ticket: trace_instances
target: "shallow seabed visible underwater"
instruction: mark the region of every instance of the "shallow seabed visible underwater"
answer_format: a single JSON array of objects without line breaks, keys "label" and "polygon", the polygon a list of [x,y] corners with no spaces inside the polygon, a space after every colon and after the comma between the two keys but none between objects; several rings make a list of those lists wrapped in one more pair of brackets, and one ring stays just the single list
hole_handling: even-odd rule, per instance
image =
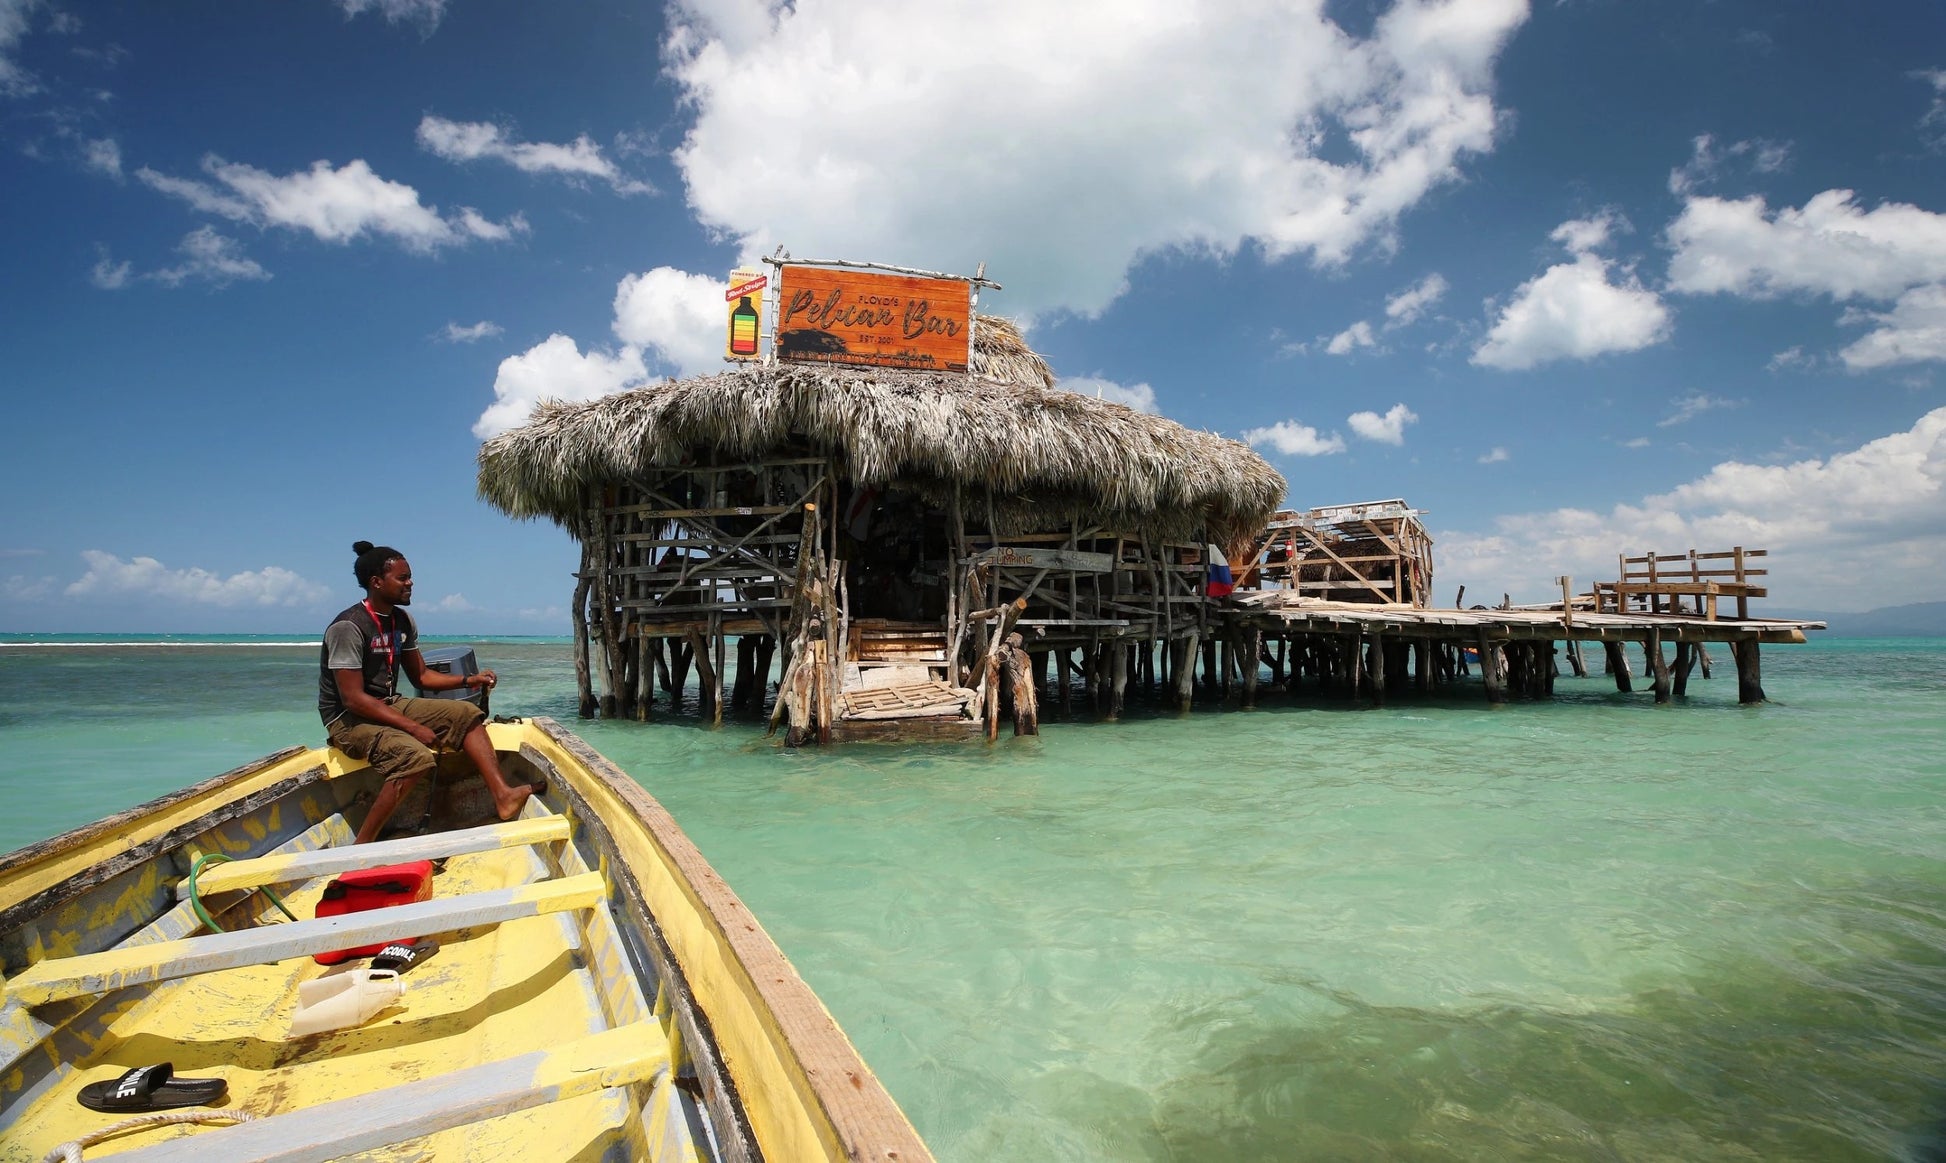
[{"label": "shallow seabed visible underwater", "polygon": [[[986,744],[781,750],[753,719],[714,728],[659,704],[652,724],[578,722],[565,642],[482,642],[481,660],[502,674],[495,711],[561,718],[661,798],[796,963],[942,1160],[1946,1160],[1946,640],[1853,639],[1765,649],[1766,706],[1740,707],[1727,651],[1685,702],[1661,708],[1602,677],[1560,680],[1555,701],[1487,707],[1477,686],[1375,709],[1341,699],[1266,693],[1258,710],[1201,708],[1183,717],[1137,702],[1121,724],[1064,721],[1047,698],[1044,736]],[[316,743],[316,647],[265,644],[0,647],[0,850],[9,850],[296,742]]]}]

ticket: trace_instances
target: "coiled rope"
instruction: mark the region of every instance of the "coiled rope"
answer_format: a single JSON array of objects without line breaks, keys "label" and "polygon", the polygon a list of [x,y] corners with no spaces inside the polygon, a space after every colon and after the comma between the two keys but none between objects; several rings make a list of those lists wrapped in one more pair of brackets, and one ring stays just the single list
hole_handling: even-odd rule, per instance
[{"label": "coiled rope", "polygon": [[254,1121],[261,1116],[239,1109],[215,1109],[160,1112],[138,1116],[99,1129],[77,1139],[60,1144],[44,1157],[40,1163],[83,1163],[83,1149],[124,1133],[146,1127],[179,1124],[224,1121],[235,1123]]}]

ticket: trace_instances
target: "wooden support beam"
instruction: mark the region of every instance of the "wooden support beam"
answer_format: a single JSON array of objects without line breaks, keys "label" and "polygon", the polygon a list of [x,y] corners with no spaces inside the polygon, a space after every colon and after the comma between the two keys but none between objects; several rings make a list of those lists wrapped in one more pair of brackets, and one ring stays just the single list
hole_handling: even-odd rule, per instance
[{"label": "wooden support beam", "polygon": [[1254,708],[1260,674],[1261,630],[1252,625],[1242,631],[1243,641],[1242,648],[1239,652],[1243,668],[1242,685],[1242,706],[1246,709]]},{"label": "wooden support beam", "polygon": [[1476,639],[1483,684],[1488,702],[1493,705],[1507,702],[1507,694],[1504,678],[1504,669],[1499,644],[1489,641],[1485,628],[1480,628]]},{"label": "wooden support beam", "polygon": [[1663,651],[1660,630],[1650,629],[1648,641],[1644,645],[1647,665],[1651,674],[1654,700],[1657,704],[1669,703],[1671,696],[1671,677]]},{"label": "wooden support beam", "polygon": [[1385,699],[1386,685],[1387,644],[1383,634],[1372,635],[1366,648],[1369,673],[1371,698],[1374,705],[1383,706]]},{"label": "wooden support beam", "polygon": [[1628,664],[1621,642],[1605,639],[1602,643],[1604,650],[1607,670],[1614,679],[1617,690],[1622,693],[1631,693],[1632,683]]},{"label": "wooden support beam", "polygon": [[1195,660],[1198,654],[1199,633],[1192,629],[1181,643],[1180,650],[1174,672],[1176,703],[1179,711],[1188,711],[1192,706],[1195,668]]},{"label": "wooden support beam", "polygon": [[1739,689],[1739,703],[1749,705],[1767,701],[1761,682],[1760,646],[1755,637],[1732,642],[1733,657],[1737,666]]},{"label": "wooden support beam", "polygon": [[1672,695],[1678,699],[1686,697],[1687,680],[1695,661],[1695,646],[1686,641],[1678,640],[1675,650],[1675,659],[1672,674]]}]

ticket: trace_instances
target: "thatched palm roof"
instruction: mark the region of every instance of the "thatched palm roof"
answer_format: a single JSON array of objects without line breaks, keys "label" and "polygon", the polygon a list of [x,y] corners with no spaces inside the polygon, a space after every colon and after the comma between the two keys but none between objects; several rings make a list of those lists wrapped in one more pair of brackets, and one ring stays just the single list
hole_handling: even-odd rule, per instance
[{"label": "thatched palm roof", "polygon": [[481,496],[513,517],[547,517],[577,531],[583,486],[623,481],[690,464],[753,459],[782,449],[807,447],[839,456],[856,484],[897,484],[940,502],[959,490],[974,515],[991,499],[1006,528],[1056,529],[1071,518],[1175,538],[1205,527],[1220,539],[1245,529],[1253,533],[1283,499],[1287,483],[1270,465],[1244,444],[1106,401],[1054,389],[1052,373],[1006,320],[980,317],[971,375],[808,364],[754,366],[632,390],[583,403],[543,402],[527,424],[489,440],[479,452]]}]

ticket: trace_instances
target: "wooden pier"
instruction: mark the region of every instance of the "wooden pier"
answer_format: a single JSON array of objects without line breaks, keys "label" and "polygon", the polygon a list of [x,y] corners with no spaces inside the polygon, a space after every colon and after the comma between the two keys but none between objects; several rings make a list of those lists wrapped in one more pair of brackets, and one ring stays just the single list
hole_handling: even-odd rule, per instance
[{"label": "wooden pier", "polygon": [[1401,691],[1430,692],[1457,682],[1477,666],[1484,695],[1491,702],[1550,697],[1563,653],[1572,674],[1589,674],[1584,643],[1600,643],[1603,664],[1621,692],[1632,691],[1634,683],[1624,644],[1640,645],[1643,671],[1658,703],[1684,696],[1693,669],[1710,670],[1709,644],[1725,646],[1737,669],[1741,703],[1763,702],[1760,645],[1806,642],[1805,630],[1824,628],[1820,622],[1744,618],[1729,620],[1678,612],[1634,613],[1598,612],[1572,600],[1556,606],[1450,609],[1315,600],[1279,590],[1237,594],[1223,617],[1223,633],[1231,656],[1258,664],[1242,666],[1235,675],[1245,705],[1251,704],[1264,666],[1288,690],[1314,689],[1367,695],[1378,703]]}]

